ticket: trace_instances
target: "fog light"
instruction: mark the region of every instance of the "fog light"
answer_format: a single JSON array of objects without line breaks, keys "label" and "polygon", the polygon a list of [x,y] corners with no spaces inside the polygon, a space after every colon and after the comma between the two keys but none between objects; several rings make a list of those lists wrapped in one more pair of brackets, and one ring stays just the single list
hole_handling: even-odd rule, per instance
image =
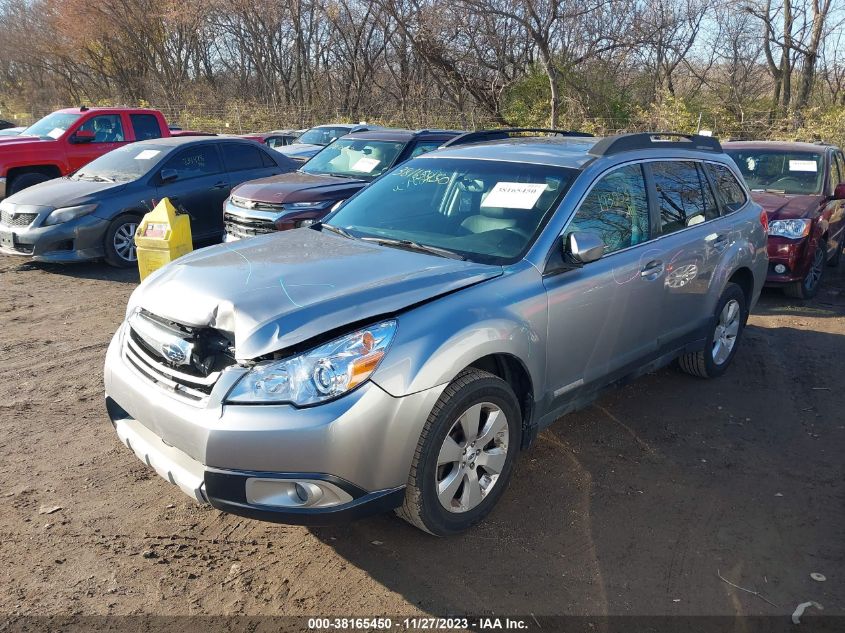
[{"label": "fog light", "polygon": [[779,264],[775,265],[774,270],[777,274],[782,274],[786,272],[786,266],[782,264]]},{"label": "fog light", "polygon": [[245,485],[246,500],[251,504],[277,507],[282,508],[313,508],[334,506],[350,502],[353,498],[348,493],[331,483],[318,480],[305,480],[262,478],[248,478]]}]

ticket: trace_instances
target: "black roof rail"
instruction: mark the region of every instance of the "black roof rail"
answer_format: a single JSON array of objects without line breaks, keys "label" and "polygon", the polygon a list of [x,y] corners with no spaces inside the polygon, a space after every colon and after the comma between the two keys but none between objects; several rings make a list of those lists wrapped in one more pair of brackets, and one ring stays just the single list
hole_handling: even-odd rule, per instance
[{"label": "black roof rail", "polygon": [[[622,134],[603,138],[590,149],[589,154],[593,156],[606,156],[629,151],[660,148],[665,149],[667,143],[679,143],[679,148],[722,153],[724,152],[717,138],[707,136],[669,132],[650,132],[642,133]],[[691,146],[684,145],[689,142]]]},{"label": "black roof rail", "polygon": [[575,137],[593,137],[591,133],[568,130],[542,128],[501,128],[495,129],[480,130],[464,133],[444,143],[440,148],[469,143],[505,139],[510,138],[512,134],[527,133],[539,133],[552,134],[560,136]]}]

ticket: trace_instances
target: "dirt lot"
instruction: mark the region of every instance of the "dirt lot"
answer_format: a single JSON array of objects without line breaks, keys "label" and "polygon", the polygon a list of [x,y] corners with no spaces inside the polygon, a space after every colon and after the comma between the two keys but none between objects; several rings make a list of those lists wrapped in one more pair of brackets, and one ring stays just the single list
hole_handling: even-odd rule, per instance
[{"label": "dirt lot", "polygon": [[[815,599],[830,614],[845,614],[845,398],[842,387],[845,352],[845,275],[831,275],[818,298],[803,307],[767,291],[752,317],[734,366],[723,379],[702,382],[669,368],[612,393],[587,410],[564,418],[523,455],[508,493],[486,524],[462,537],[435,540],[389,515],[326,530],[258,523],[198,507],[141,463],[117,440],[103,410],[102,363],[109,338],[118,325],[137,275],[96,264],[63,268],[35,265],[0,255],[0,614],[299,614],[320,615],[435,614],[791,614],[798,603]],[[717,575],[761,593],[765,599],[733,588]],[[824,573],[826,582],[812,581],[810,572]]]}]

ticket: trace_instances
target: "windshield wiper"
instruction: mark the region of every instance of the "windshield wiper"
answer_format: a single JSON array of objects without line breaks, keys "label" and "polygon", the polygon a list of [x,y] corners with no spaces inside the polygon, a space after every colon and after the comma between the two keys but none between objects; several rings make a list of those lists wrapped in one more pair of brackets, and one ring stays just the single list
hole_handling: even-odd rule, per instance
[{"label": "windshield wiper", "polygon": [[352,239],[356,239],[353,235],[344,229],[339,227],[321,222],[315,225],[322,229],[326,229],[347,238]]},{"label": "windshield wiper", "polygon": [[114,183],[115,181],[103,176],[94,174],[90,175],[86,174],[78,174],[77,178],[81,180],[88,180],[96,182],[101,182]]},{"label": "windshield wiper", "polygon": [[410,249],[452,259],[466,260],[465,257],[451,250],[422,244],[409,240],[375,237],[363,237],[359,239],[366,241],[370,241],[384,245]]}]

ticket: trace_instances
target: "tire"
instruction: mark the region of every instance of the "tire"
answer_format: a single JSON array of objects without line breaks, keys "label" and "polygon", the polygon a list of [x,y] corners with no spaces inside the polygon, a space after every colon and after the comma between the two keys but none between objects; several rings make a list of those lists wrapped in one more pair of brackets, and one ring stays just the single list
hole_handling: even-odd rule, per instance
[{"label": "tire", "polygon": [[45,174],[38,172],[29,172],[17,176],[12,180],[8,195],[12,195],[27,188],[51,179],[51,177]]},{"label": "tire", "polygon": [[120,268],[127,268],[137,265],[137,256],[134,245],[134,233],[140,220],[139,216],[132,214],[121,214],[110,223],[104,238],[104,246],[105,260],[109,265]]},{"label": "tire", "polygon": [[[748,315],[745,296],[741,288],[736,283],[728,283],[717,303],[713,323],[704,350],[681,355],[678,360],[680,367],[684,372],[700,378],[714,378],[723,374],[730,364],[736,352]],[[730,306],[734,306],[737,312],[733,315]]]},{"label": "tire", "polygon": [[[404,502],[396,511],[399,516],[420,529],[436,536],[447,536],[465,531],[485,518],[493,508],[503,493],[509,481],[519,448],[522,422],[518,400],[508,383],[487,372],[475,369],[467,369],[460,373],[441,395],[430,414],[421,434],[412,462]],[[481,430],[481,443],[486,436],[490,439],[483,445],[476,439],[466,435],[464,428]],[[444,491],[438,497],[438,486]],[[442,458],[449,460],[438,465]]]},{"label": "tire", "polygon": [[814,254],[813,262],[806,276],[802,280],[794,282],[784,286],[783,290],[787,297],[803,300],[808,300],[814,297],[818,292],[823,279],[826,266],[827,252],[827,245],[824,240],[820,240],[817,245]]}]

